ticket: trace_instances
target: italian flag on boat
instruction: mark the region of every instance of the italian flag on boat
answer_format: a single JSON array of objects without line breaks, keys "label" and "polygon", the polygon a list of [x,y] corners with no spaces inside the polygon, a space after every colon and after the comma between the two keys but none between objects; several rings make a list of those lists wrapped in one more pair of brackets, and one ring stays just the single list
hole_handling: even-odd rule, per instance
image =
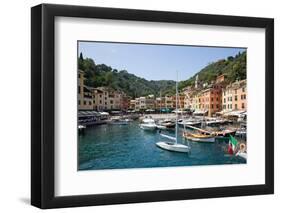
[{"label": "italian flag on boat", "polygon": [[230,134],[229,145],[231,146],[232,152],[232,154],[235,150],[238,143],[238,141],[231,135]]}]

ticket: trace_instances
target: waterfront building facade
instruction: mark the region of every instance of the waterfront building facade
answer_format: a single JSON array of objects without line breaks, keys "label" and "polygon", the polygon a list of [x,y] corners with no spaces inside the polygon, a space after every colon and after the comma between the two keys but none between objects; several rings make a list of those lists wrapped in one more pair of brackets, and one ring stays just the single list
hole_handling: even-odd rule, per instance
[{"label": "waterfront building facade", "polygon": [[95,111],[119,110],[128,109],[129,104],[128,103],[128,97],[124,97],[126,96],[121,92],[113,90],[107,87],[99,87],[97,88],[92,88],[93,100],[93,105],[92,109],[97,110]]},{"label": "waterfront building facade", "polygon": [[172,96],[165,96],[165,108],[170,109],[174,108],[173,107],[173,100]]},{"label": "waterfront building facade", "polygon": [[136,108],[136,101],[137,100],[133,99],[129,101],[131,102],[130,103],[129,108],[133,110],[137,109]]},{"label": "waterfront building facade", "polygon": [[128,96],[124,93],[122,93],[121,96],[122,100],[121,98],[121,110],[127,111],[130,107],[130,105],[131,97]]},{"label": "waterfront building facade", "polygon": [[199,102],[201,95],[201,93],[197,91],[193,93],[191,101],[191,109],[194,111],[199,111],[200,109],[200,100]]},{"label": "waterfront building facade", "polygon": [[155,99],[154,95],[150,95],[141,97],[135,99],[135,109],[138,111],[140,111],[148,109],[155,109]]},{"label": "waterfront building facade", "polygon": [[97,111],[103,111],[105,107],[104,106],[104,91],[100,89],[96,88],[94,88],[92,89],[93,95],[93,109]]},{"label": "waterfront building facade", "polygon": [[84,72],[82,70],[78,70],[78,109],[82,109],[84,107],[83,104],[83,100],[84,88],[83,90],[84,84]]},{"label": "waterfront building facade", "polygon": [[[177,99],[178,104],[177,102],[178,109],[184,109],[185,96],[183,94],[179,94],[178,97],[178,101]],[[172,108],[175,109],[176,107],[176,95],[174,95],[173,97],[172,95],[173,104]]]},{"label": "waterfront building facade", "polygon": [[184,88],[182,92],[183,92],[184,98],[184,109],[191,109],[192,107],[192,102],[194,90],[191,86]]},{"label": "waterfront building facade", "polygon": [[166,108],[165,103],[165,97],[157,97],[155,101],[155,109],[159,111]]},{"label": "waterfront building facade", "polygon": [[223,112],[228,112],[236,110],[247,111],[247,93],[246,80],[240,80],[242,81],[237,81],[233,83],[226,86],[222,91],[222,108]]},{"label": "waterfront building facade", "polygon": [[103,104],[104,104],[103,106],[104,110],[121,110],[123,95],[121,92],[113,90],[113,89],[106,87],[99,87],[98,89],[103,91],[103,99],[104,97]]},{"label": "waterfront building facade", "polygon": [[[197,112],[211,116],[218,112],[222,111],[223,113],[236,110],[247,111],[247,95],[246,80],[237,81],[226,86],[225,76],[220,74],[217,79],[210,84],[200,82],[198,76],[196,76],[196,86],[189,86],[180,91],[178,98],[178,108],[182,110],[185,109],[190,109]],[[155,95],[150,95],[138,97],[133,100],[123,92],[114,90],[108,87],[101,87],[95,88],[89,87],[84,84],[85,79],[83,70],[78,70],[78,110],[93,110],[101,112],[102,111],[118,110],[126,111],[129,109],[133,109],[137,111],[144,111],[150,109],[159,111],[162,109],[176,109],[176,95],[171,96],[167,95],[155,98]]]},{"label": "waterfront building facade", "polygon": [[93,98],[91,88],[87,87],[84,83],[85,78],[84,77],[84,73],[82,70],[78,70],[78,109],[81,110],[92,110],[93,108]]},{"label": "waterfront building facade", "polygon": [[146,110],[147,109],[155,109],[155,96],[153,95],[148,95],[145,99]]},{"label": "waterfront building facade", "polygon": [[205,83],[200,85],[204,86],[200,86],[198,84],[196,89],[195,87],[193,91],[191,88],[186,88],[184,92],[185,96],[185,108],[189,107],[197,113],[200,114],[205,114],[209,116],[213,116],[216,112],[220,112],[222,109],[222,88],[224,87],[225,81],[225,75],[221,75],[217,77],[216,81],[214,81],[210,84]]},{"label": "waterfront building facade", "polygon": [[202,91],[200,97],[199,96],[199,101],[200,109],[208,113],[208,116],[212,116],[213,115],[217,112],[220,112],[221,110],[221,88],[219,85],[215,84],[210,86],[206,89]]},{"label": "waterfront building facade", "polygon": [[138,97],[140,98],[136,98],[135,101],[135,108],[137,111],[144,110],[146,108],[145,101],[145,97]]}]

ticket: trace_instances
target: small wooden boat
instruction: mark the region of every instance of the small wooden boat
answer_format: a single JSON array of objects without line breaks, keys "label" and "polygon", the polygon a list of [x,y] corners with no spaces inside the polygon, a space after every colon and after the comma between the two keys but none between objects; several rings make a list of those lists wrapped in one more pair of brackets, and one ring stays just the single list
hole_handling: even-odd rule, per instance
[{"label": "small wooden boat", "polygon": [[215,136],[211,135],[199,134],[191,133],[187,133],[187,132],[183,134],[183,137],[194,142],[199,142],[214,143],[215,141]]}]

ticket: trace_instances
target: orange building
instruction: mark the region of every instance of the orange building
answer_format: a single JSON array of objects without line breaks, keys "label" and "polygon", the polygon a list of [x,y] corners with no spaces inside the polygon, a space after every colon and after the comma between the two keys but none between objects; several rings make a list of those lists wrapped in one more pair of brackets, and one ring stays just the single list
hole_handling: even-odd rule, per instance
[{"label": "orange building", "polygon": [[217,112],[221,111],[221,95],[222,93],[221,86],[216,84],[215,85],[209,86],[210,87],[202,91],[201,92],[199,98],[198,96],[199,108],[200,110],[208,112],[208,116],[211,116]]},{"label": "orange building", "polygon": [[[180,94],[178,96],[178,106],[177,104],[178,109],[184,109],[185,97],[184,95]],[[176,109],[176,96],[172,96],[172,101],[173,105],[172,108]]]},{"label": "orange building", "polygon": [[173,109],[173,97],[171,96],[166,95],[165,98],[165,108],[171,109],[172,107]]},{"label": "orange building", "polygon": [[123,94],[121,97],[121,110],[128,110],[130,108],[130,104],[131,98],[124,93]]}]

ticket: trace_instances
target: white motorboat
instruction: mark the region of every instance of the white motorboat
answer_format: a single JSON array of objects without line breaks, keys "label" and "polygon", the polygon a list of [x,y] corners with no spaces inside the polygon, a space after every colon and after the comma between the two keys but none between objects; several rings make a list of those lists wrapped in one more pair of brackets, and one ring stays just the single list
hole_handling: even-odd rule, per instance
[{"label": "white motorboat", "polygon": [[[189,153],[190,151],[190,147],[186,145],[182,144],[178,144],[177,140],[178,128],[178,115],[176,115],[175,132],[175,137],[169,136],[170,135],[159,134],[163,137],[165,137],[169,139],[174,141],[175,142],[160,141],[156,143],[157,146],[165,150],[170,151],[176,152]],[[178,80],[177,78],[176,85],[176,110],[177,112],[178,100]]]},{"label": "white motorboat", "polygon": [[174,129],[176,124],[174,124],[176,123],[170,120],[166,119],[166,120],[159,121],[157,124],[157,128],[161,130]]},{"label": "white motorboat", "polygon": [[179,121],[178,120],[178,124],[183,127],[184,126],[199,126],[201,125],[201,121],[193,119],[189,119],[185,120],[183,119]]},{"label": "white motorboat", "polygon": [[117,119],[112,119],[109,123],[109,124],[118,125],[127,125],[129,121],[128,121],[125,119],[121,119],[115,118]]},{"label": "white motorboat", "polygon": [[155,130],[157,127],[157,125],[156,125],[154,120],[150,118],[147,118],[143,119],[142,123],[139,125],[141,129],[146,130]]},{"label": "white motorboat", "polygon": [[165,126],[160,124],[157,124],[157,129],[164,130],[169,129]]},{"label": "white motorboat", "polygon": [[154,123],[149,123],[147,124],[140,124],[140,128],[144,130],[155,130],[157,127],[155,123],[153,124]]}]

